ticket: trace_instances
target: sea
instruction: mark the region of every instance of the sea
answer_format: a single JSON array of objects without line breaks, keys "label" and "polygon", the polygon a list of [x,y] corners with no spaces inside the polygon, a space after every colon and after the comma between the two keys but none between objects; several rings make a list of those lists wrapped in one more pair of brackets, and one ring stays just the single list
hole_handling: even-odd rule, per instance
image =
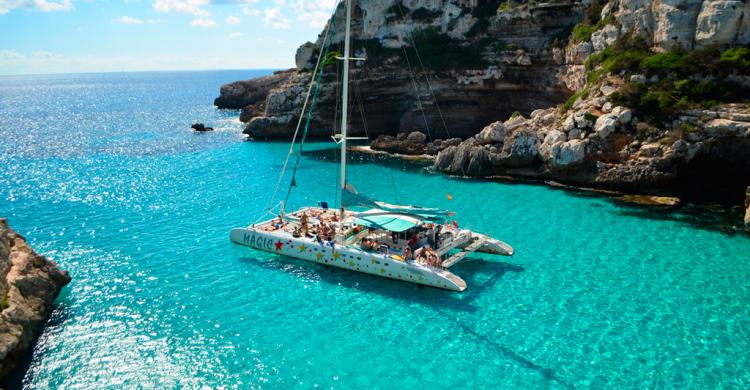
[{"label": "sea", "polygon": [[[348,176],[356,190],[383,201],[445,208],[455,211],[458,224],[506,241],[517,250],[512,258],[476,255],[452,268],[470,287],[460,294],[298,261],[230,243],[229,229],[257,221],[272,198],[289,143],[246,141],[236,110],[217,110],[212,103],[223,83],[269,74],[270,70],[230,71],[113,73],[0,77],[0,213],[38,251],[71,273],[72,282],[63,290],[30,357],[2,384],[7,388],[49,389],[162,388],[559,389],[746,389],[750,387],[750,237],[740,231],[741,211],[691,206],[664,210],[628,205],[608,197],[532,184],[466,179],[437,174],[422,164],[360,154],[350,156]],[[326,202],[337,205],[338,152],[333,142],[318,141],[306,143],[287,208]],[[198,134],[189,129],[197,121],[217,129]],[[286,176],[279,191],[285,195],[289,182]]]}]

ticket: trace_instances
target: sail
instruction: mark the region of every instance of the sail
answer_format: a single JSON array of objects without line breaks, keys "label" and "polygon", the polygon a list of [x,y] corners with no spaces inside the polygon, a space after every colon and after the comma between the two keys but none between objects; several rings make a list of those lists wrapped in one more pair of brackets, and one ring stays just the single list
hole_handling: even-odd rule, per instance
[{"label": "sail", "polygon": [[435,221],[443,221],[449,215],[448,211],[435,208],[429,208],[411,205],[398,205],[377,201],[357,192],[351,185],[347,185],[342,194],[342,203],[346,208],[355,207],[361,207],[371,209],[379,209],[392,214],[396,214],[415,215],[427,219]]}]

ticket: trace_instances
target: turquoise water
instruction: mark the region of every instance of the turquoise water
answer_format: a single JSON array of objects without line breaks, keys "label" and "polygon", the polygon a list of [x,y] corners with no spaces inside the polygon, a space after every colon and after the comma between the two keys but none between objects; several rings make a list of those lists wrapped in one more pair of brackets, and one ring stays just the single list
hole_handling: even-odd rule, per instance
[{"label": "turquoise water", "polygon": [[[729,234],[697,224],[693,215],[650,211],[536,185],[515,185],[455,179],[426,172],[420,166],[355,155],[350,166],[351,181],[359,190],[386,201],[412,202],[455,209],[459,223],[505,240],[516,248],[516,256],[491,262],[469,261],[454,268],[470,285],[465,293],[442,291],[282,258],[230,244],[228,229],[251,222],[268,200],[288,144],[244,142],[236,112],[216,111],[211,105],[221,83],[264,73],[249,71],[3,77],[0,81],[0,211],[40,251],[70,271],[74,280],[65,288],[20,380],[26,388],[178,387],[277,388],[746,388],[750,387],[750,238],[742,234]],[[314,144],[303,158],[292,206],[335,199],[336,153],[329,144]],[[199,120],[219,130],[199,135],[188,131],[188,125]]]}]

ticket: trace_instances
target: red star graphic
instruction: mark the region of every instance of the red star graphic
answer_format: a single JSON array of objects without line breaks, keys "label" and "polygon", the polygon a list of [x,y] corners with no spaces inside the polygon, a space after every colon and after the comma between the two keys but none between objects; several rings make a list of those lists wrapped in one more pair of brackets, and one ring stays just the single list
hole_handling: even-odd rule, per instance
[{"label": "red star graphic", "polygon": [[275,244],[276,251],[282,250],[281,249],[284,244],[280,241],[277,241]]}]

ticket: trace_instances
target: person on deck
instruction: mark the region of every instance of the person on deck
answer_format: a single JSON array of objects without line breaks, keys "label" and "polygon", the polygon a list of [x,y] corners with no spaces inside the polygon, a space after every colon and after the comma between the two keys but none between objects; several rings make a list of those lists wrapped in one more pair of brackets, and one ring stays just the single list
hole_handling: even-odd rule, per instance
[{"label": "person on deck", "polygon": [[418,239],[417,234],[413,235],[412,236],[408,242],[407,246],[408,245],[413,252],[414,250],[415,252]]},{"label": "person on deck", "polygon": [[300,223],[302,228],[302,232],[304,236],[307,236],[308,234],[308,219],[307,214],[303,212],[303,213],[300,219]]},{"label": "person on deck", "polygon": [[403,256],[405,260],[407,260],[411,258],[412,252],[410,247],[409,247],[407,243],[403,248],[402,251]]}]

